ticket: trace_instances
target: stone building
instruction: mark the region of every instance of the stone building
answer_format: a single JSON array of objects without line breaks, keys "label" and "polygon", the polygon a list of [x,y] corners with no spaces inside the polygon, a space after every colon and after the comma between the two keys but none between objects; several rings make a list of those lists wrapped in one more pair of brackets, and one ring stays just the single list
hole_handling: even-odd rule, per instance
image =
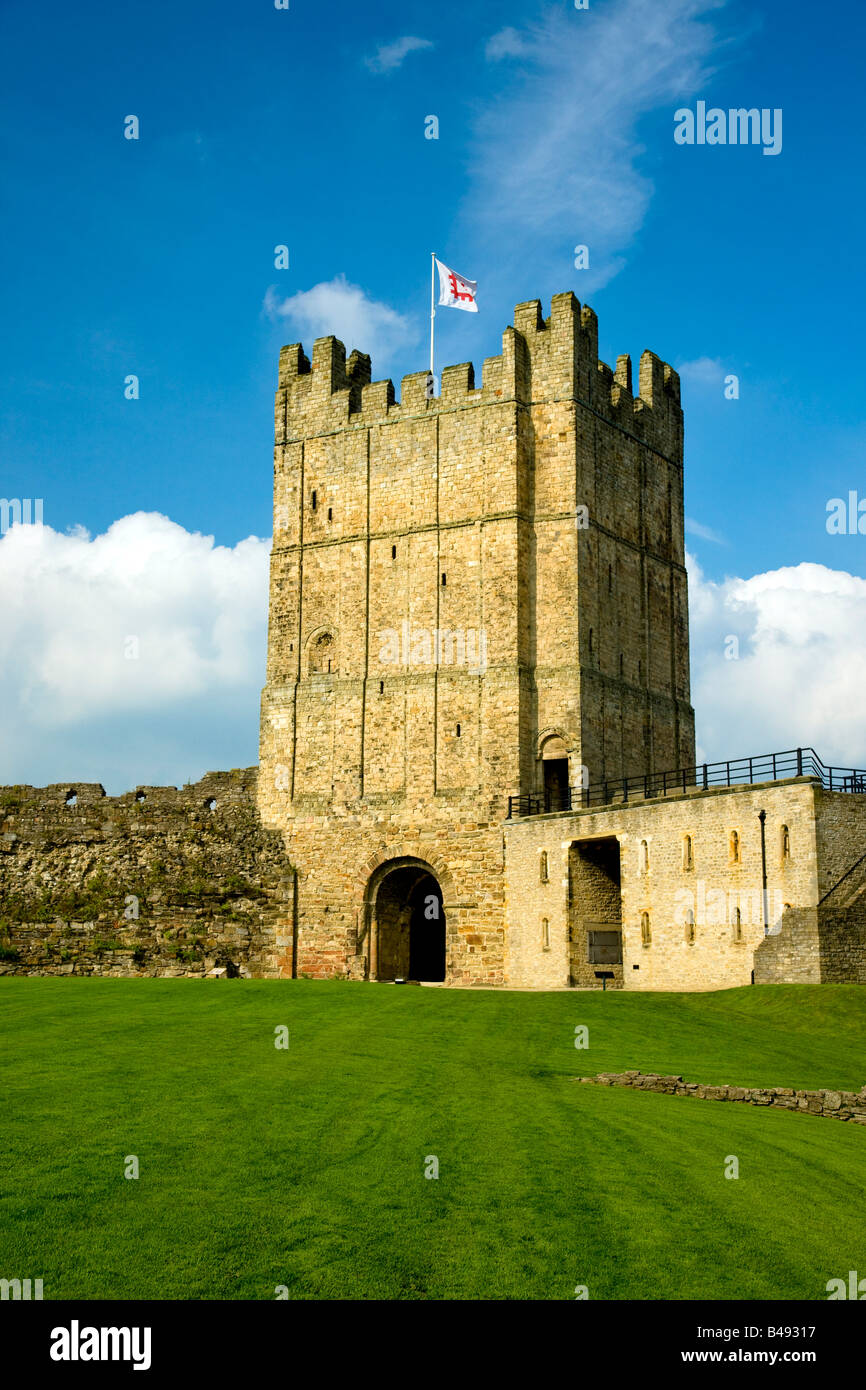
[{"label": "stone building", "polygon": [[633,989],[702,990],[766,982],[866,981],[866,795],[826,790],[816,769],[755,785],[679,790],[632,799],[577,811],[520,818],[506,823],[506,935],[510,985],[542,987],[610,985]]},{"label": "stone building", "polygon": [[[810,750],[697,768],[690,692],[683,503],[683,421],[677,372],[644,351],[634,393],[630,358],[620,355],[614,370],[598,360],[596,315],[569,293],[554,296],[547,320],[538,301],[520,304],[477,388],[471,363],[446,368],[436,397],[422,372],[404,377],[399,405],[391,381],[372,382],[370,358],[330,337],[281,350],[275,414],[274,509],[267,672],[261,711],[260,768],[208,776],[184,792],[150,788],[109,800],[100,788],[10,788],[0,792],[0,972],[199,973],[222,960],[255,974],[546,988],[708,989],[764,980],[866,980],[866,774],[825,768]],[[141,921],[128,922],[124,903],[141,895]]]},{"label": "stone building", "polygon": [[[819,899],[865,848],[862,795],[823,793],[809,767],[747,791],[696,786],[683,525],[683,422],[677,373],[649,351],[642,354],[635,395],[629,356],[618,357],[615,371],[598,360],[596,315],[568,293],[554,297],[547,320],[538,301],[520,304],[477,388],[470,363],[445,369],[437,398],[421,372],[404,378],[399,405],[390,381],[371,382],[370,359],[329,337],[315,341],[311,363],[297,344],[281,350],[275,421],[274,522],[267,682],[262,701],[259,804],[265,825],[282,830],[298,878],[292,941],[281,962],[285,973],[370,979],[418,978],[455,984],[698,989],[748,983],[754,972],[770,978],[823,978],[816,924],[802,928],[796,966],[778,948],[781,908],[816,910]],[[755,857],[757,815],[763,810],[763,869]]]}]

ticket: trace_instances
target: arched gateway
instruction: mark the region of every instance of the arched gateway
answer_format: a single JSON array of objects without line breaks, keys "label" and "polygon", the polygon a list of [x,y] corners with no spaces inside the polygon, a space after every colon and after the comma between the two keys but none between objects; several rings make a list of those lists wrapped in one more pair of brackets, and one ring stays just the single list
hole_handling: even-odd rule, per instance
[{"label": "arched gateway", "polygon": [[444,982],[446,975],[446,928],[442,889],[431,866],[421,859],[407,857],[389,861],[379,866],[371,876],[366,893],[366,911],[369,946],[369,979],[374,980],[410,979],[426,982]]}]

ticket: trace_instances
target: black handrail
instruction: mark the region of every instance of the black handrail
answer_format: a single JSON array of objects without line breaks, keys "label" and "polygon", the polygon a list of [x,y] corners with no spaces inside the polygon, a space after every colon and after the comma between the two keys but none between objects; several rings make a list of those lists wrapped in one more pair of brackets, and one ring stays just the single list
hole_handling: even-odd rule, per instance
[{"label": "black handrail", "polygon": [[671,791],[682,794],[692,787],[708,790],[712,787],[746,785],[804,777],[817,780],[826,790],[866,794],[866,770],[826,766],[813,748],[799,748],[658,773],[644,773],[615,781],[607,780],[579,789],[547,789],[542,793],[508,797],[508,817],[536,815],[628,801],[634,795],[650,798],[665,796]]}]

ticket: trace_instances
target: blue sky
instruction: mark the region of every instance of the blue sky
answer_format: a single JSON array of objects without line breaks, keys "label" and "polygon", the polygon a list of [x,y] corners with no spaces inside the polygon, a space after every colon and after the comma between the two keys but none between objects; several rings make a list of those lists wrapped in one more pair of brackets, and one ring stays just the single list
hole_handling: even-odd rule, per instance
[{"label": "blue sky", "polygon": [[[775,588],[765,577],[799,567],[786,592],[824,593],[826,603],[800,638],[776,615],[773,640],[785,650],[861,618],[864,538],[827,535],[826,501],[865,486],[862,182],[861,176],[863,3],[841,0],[829,10],[776,0],[590,0],[590,5],[389,4],[223,3],[196,0],[131,7],[86,2],[71,6],[7,3],[0,21],[3,211],[0,496],[43,498],[46,527],[95,540],[132,513],[157,513],[235,555],[241,541],[270,536],[272,401],[280,343],[334,331],[373,356],[374,378],[425,367],[430,250],[479,283],[479,315],[439,312],[437,365],[496,354],[515,302],[571,289],[598,312],[602,358],[650,348],[683,369],[689,545],[695,555],[693,640],[717,645],[750,582],[744,640],[754,645],[768,614],[754,596]],[[106,726],[123,729],[127,705],[81,711],[81,722],[18,734],[8,720],[0,780],[36,780],[59,749],[97,776],[100,752],[122,781],[172,779],[255,758],[255,702],[247,726],[238,711],[261,680],[262,614],[250,619],[250,664],[189,770],[176,764],[188,746],[196,685],[159,699],[146,680],[135,756],[126,735],[107,748]],[[674,110],[696,104],[783,109],[783,151],[674,144]],[[50,565],[85,602],[103,570],[57,540]],[[3,690],[10,707],[23,711],[48,689],[43,663]],[[731,739],[751,738],[724,725],[721,711],[707,713],[707,755],[725,756]],[[819,743],[833,728],[830,703],[800,711],[809,726],[793,740]],[[839,753],[866,760],[866,737],[837,730]],[[589,244],[590,269],[574,269],[573,246]],[[166,533],[163,527],[147,553],[174,555]],[[783,747],[766,715],[753,734]],[[140,377],[140,400],[124,400],[124,377]],[[289,245],[290,269],[274,269],[274,246]],[[140,139],[122,138],[126,115],[139,116]],[[739,400],[724,399],[725,374],[739,376]],[[439,117],[439,140],[423,138],[427,115]],[[237,563],[265,572],[249,546]],[[199,611],[188,622],[212,627],[218,618]],[[820,645],[806,651],[807,669],[822,660]],[[718,681],[696,666],[708,695]],[[48,614],[36,626],[52,642]]]}]

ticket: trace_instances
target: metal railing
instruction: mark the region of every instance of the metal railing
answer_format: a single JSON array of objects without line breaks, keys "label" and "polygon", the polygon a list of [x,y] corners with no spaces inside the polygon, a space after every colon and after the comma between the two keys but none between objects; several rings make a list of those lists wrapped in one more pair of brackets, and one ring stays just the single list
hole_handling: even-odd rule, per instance
[{"label": "metal railing", "polygon": [[565,788],[550,789],[541,793],[509,797],[508,818],[544,814],[687,792],[692,789],[705,790],[715,787],[729,787],[804,777],[817,780],[826,790],[866,794],[866,770],[826,766],[813,748],[798,748],[773,753],[698,765],[694,767],[601,781],[581,789]]}]

